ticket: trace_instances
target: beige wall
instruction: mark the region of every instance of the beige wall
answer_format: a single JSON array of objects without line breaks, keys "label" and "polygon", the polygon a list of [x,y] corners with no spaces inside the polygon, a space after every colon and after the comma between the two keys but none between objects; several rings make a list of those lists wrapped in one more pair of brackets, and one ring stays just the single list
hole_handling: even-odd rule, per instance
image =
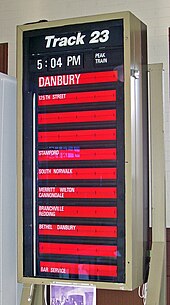
[{"label": "beige wall", "polygon": [[9,42],[9,74],[15,76],[16,66],[15,58],[16,56],[16,25],[37,21],[41,19],[54,20],[73,17],[82,16],[121,11],[131,11],[148,26],[148,41],[149,63],[155,63],[159,62],[163,63],[164,69],[164,115],[165,137],[165,145],[166,151],[165,155],[166,159],[166,174],[167,190],[166,194],[167,202],[167,226],[170,227],[170,131],[170,127],[169,108],[170,110],[168,87],[168,27],[170,27],[170,2],[166,0],[28,0],[0,0],[0,42]]}]

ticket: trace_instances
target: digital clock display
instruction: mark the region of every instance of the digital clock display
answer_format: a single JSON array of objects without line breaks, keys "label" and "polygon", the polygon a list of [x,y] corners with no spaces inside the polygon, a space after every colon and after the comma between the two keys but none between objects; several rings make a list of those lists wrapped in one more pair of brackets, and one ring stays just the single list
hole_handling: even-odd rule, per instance
[{"label": "digital clock display", "polygon": [[124,148],[125,144],[124,131],[124,72],[123,19],[48,28],[23,32],[23,59],[24,63],[23,86],[23,197],[24,243],[23,247],[24,273],[25,277],[49,278],[54,279],[125,283],[125,244],[126,240],[125,223],[125,163]]}]

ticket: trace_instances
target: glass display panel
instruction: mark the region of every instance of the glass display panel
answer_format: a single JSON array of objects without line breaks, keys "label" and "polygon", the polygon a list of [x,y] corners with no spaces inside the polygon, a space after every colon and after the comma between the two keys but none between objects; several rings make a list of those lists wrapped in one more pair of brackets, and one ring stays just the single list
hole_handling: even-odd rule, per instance
[{"label": "glass display panel", "polygon": [[125,172],[124,105],[124,55],[123,20],[119,19],[99,22],[62,26],[23,32],[23,62],[24,66],[23,81],[23,226],[24,238],[23,245],[24,277],[49,278],[53,279],[125,283]]}]

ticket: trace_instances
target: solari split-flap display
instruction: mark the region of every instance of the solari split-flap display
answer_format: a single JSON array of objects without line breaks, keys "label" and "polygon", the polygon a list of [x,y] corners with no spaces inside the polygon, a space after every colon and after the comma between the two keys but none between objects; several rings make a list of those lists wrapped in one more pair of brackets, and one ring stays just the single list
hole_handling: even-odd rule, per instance
[{"label": "solari split-flap display", "polygon": [[143,283],[146,266],[147,225],[148,185],[147,84],[147,55],[146,26],[129,12],[118,13],[18,26],[17,57],[18,101],[18,280],[25,283],[49,284],[60,281],[79,283],[94,283],[98,288],[119,289],[132,289]]}]

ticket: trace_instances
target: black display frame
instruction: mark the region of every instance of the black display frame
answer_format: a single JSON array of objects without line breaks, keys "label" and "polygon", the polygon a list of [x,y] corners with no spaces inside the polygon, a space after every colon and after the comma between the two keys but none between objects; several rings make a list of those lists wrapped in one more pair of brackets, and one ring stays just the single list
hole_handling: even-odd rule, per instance
[{"label": "black display frame", "polygon": [[[30,72],[30,64],[29,41],[33,36],[35,40],[42,32],[44,36],[54,31],[54,28],[44,30],[28,31],[24,33],[24,38],[23,61],[24,65],[23,82],[23,133],[23,158],[24,156],[23,165],[24,196],[23,200],[24,204],[23,209],[24,215],[24,276],[29,277],[34,276],[33,271],[33,233],[31,224],[33,223],[33,214],[28,212],[30,209],[30,203],[32,200],[32,171],[32,148],[30,152],[30,144],[32,141],[32,110],[31,101],[33,96],[32,91],[37,92],[36,79],[42,73]],[[119,277],[108,279],[99,278],[99,281],[125,282],[125,209],[121,199],[119,206],[119,214],[121,215],[119,218],[120,226],[122,226],[121,233],[123,236],[120,243],[123,250],[123,260],[119,264],[120,268],[124,269],[120,273]],[[118,162],[120,162],[119,169],[119,177],[123,176],[117,184],[121,184],[121,189],[123,200],[124,202],[124,152],[122,140],[122,133],[124,139],[124,122],[122,126],[124,114],[124,108],[122,108],[117,119],[117,124],[122,125],[121,130],[118,128],[117,138],[117,143],[121,143],[118,149],[122,155]],[[121,62],[117,62],[111,67],[114,68],[122,64],[123,56],[123,20],[114,20],[112,21],[106,21],[81,25],[81,27],[82,29],[88,27],[89,31],[93,25],[93,28],[98,27],[104,27],[106,23],[108,25],[112,24],[117,24],[121,22],[122,29],[121,40],[121,45],[115,47],[121,49]],[[65,29],[73,31],[79,30],[80,25],[71,26],[61,27],[61,31],[65,31]],[[95,72],[104,70],[106,71],[110,69],[110,66],[100,66],[100,68],[96,68]],[[54,279],[64,279],[50,274],[47,274],[48,279],[50,277]],[[111,84],[107,84],[107,91],[115,86]],[[88,71],[87,67],[83,72],[91,72],[91,64]],[[98,85],[97,87],[91,89],[99,90],[102,86]],[[90,278],[93,281],[98,281],[98,277]],[[88,86],[83,86],[83,91],[88,90]],[[75,86],[72,92],[82,90],[80,87],[76,91]],[[38,91],[42,93],[49,90],[43,89]],[[121,87],[121,93],[124,97],[123,87]],[[57,90],[58,94],[64,88]],[[76,74],[83,71],[76,70]],[[57,26],[56,30],[58,34],[59,29]],[[44,275],[38,275],[38,277],[44,277]],[[65,52],[70,52],[66,49],[65,47]],[[56,91],[54,88],[50,92]],[[30,181],[29,188],[28,187],[28,181]],[[95,44],[95,53],[97,49]],[[73,277],[72,279],[76,280],[78,279]],[[73,49],[70,50],[73,54]],[[120,195],[120,188],[118,192]],[[91,52],[94,52],[92,48]],[[48,73],[44,74],[48,76]],[[84,280],[82,277],[80,280]],[[69,92],[71,91],[69,87]],[[124,107],[122,103],[122,107]]]}]

